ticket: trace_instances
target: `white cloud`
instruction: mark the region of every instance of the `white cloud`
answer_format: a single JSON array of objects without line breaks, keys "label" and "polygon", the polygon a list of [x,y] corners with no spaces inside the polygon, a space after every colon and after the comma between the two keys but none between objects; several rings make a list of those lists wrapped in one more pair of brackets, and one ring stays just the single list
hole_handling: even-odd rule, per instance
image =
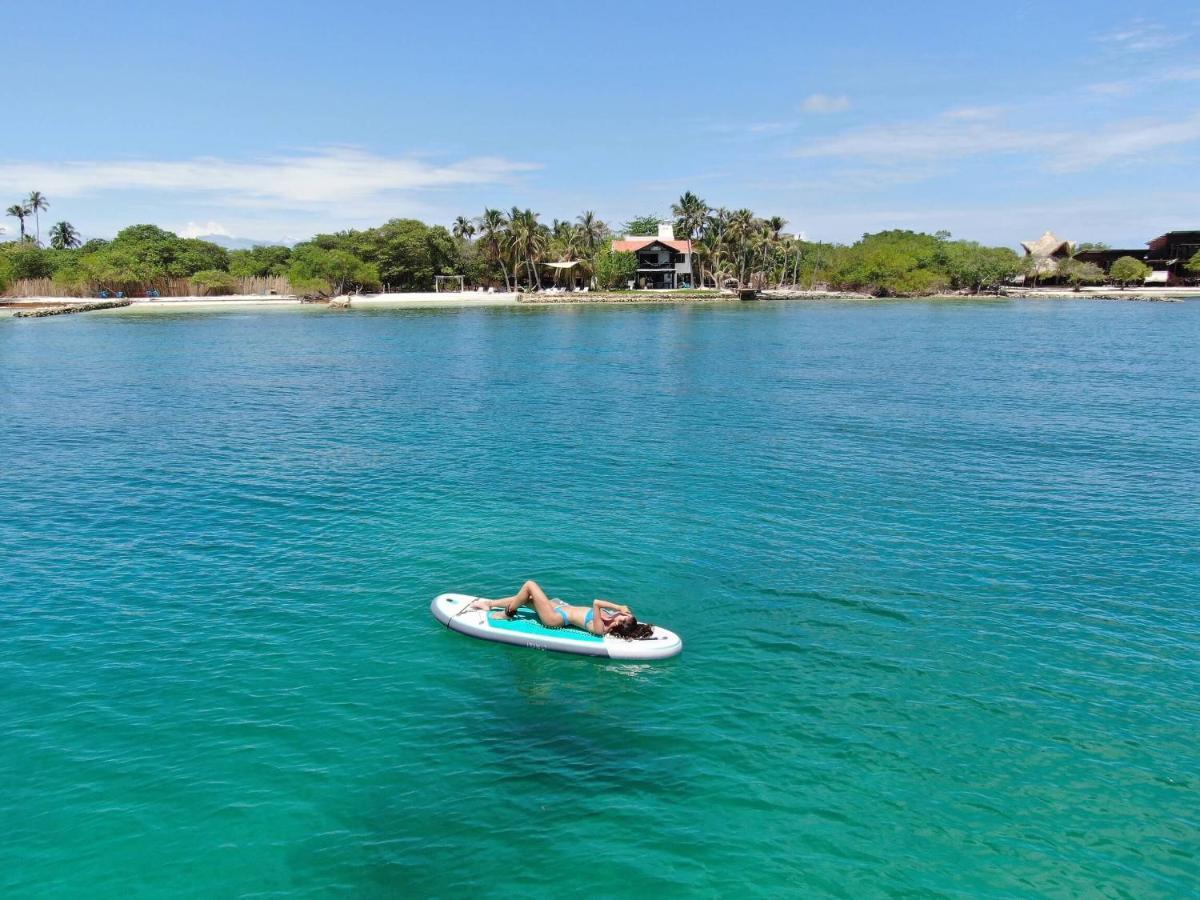
[{"label": "white cloud", "polygon": [[1136,92],[1137,88],[1135,83],[1128,81],[1115,81],[1092,84],[1087,87],[1087,91],[1094,95],[1106,97],[1124,97],[1129,96]]},{"label": "white cloud", "polygon": [[1117,52],[1136,54],[1158,51],[1182,42],[1189,37],[1188,33],[1177,29],[1169,29],[1159,24],[1136,17],[1124,25],[1095,38],[1097,42]]},{"label": "white cloud", "polygon": [[332,148],[306,155],[276,157],[247,161],[207,157],[175,161],[151,160],[80,160],[54,163],[40,162],[0,162],[0,191],[25,192],[31,184],[50,196],[74,197],[116,190],[208,195],[227,206],[321,210],[373,204],[398,193],[504,182],[540,166],[493,157],[476,157],[440,165],[412,157],[384,157],[349,148]]},{"label": "white cloud", "polygon": [[850,108],[851,102],[848,96],[842,95],[829,95],[821,93],[814,93],[807,97],[802,103],[800,108],[803,112],[817,114],[828,114],[846,111]]},{"label": "white cloud", "polygon": [[189,221],[185,226],[176,232],[182,237],[189,238],[217,235],[228,237],[234,237],[231,232],[218,222],[212,221],[201,223]]},{"label": "white cloud", "polygon": [[1077,171],[1114,161],[1131,158],[1140,158],[1152,152],[1169,147],[1189,144],[1200,140],[1200,112],[1185,118],[1166,122],[1138,120],[1125,122],[1086,134],[1075,135],[1069,143],[1057,149],[1047,167],[1054,171]]},{"label": "white cloud", "polygon": [[934,161],[979,156],[1029,154],[1041,159],[1046,170],[1062,172],[1077,171],[1128,158],[1140,158],[1156,150],[1200,141],[1200,112],[1168,121],[1136,120],[1115,123],[1089,131],[1056,131],[1034,121],[1009,125],[998,109],[975,109],[967,115],[960,109],[926,120],[862,127],[800,146],[794,155],[806,158],[837,157],[858,159],[894,166],[897,162],[929,164]]},{"label": "white cloud", "polygon": [[925,161],[990,153],[1007,153],[1043,150],[1064,140],[1065,136],[1045,132],[1039,129],[1008,130],[998,124],[996,111],[985,109],[952,110],[933,119],[885,125],[875,125],[849,130],[839,135],[814,141],[797,149],[795,155],[803,157],[851,157],[884,161],[904,160]]}]

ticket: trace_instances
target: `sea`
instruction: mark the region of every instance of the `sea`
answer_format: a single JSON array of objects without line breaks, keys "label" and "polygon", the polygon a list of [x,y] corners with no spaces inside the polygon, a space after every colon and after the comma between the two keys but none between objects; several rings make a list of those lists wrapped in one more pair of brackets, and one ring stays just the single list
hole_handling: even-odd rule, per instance
[{"label": "sea", "polygon": [[[1200,883],[1200,303],[990,299],[604,305],[361,311],[243,309],[198,313],[96,313],[39,320],[0,319],[0,895],[6,898],[649,897],[1195,897]],[[439,592],[508,596],[530,577],[571,603],[609,597],[683,636],[684,653],[667,662],[622,663],[481,642],[441,627],[428,610]]]}]

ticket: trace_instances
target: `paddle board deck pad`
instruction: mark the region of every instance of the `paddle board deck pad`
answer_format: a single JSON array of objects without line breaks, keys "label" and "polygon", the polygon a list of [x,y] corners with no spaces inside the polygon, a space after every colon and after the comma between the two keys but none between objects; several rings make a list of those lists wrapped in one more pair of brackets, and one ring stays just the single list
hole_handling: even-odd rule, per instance
[{"label": "paddle board deck pad", "polygon": [[522,606],[513,619],[507,618],[501,609],[468,609],[469,605],[480,598],[460,594],[446,593],[435,597],[431,605],[431,611],[436,619],[451,629],[481,639],[541,649],[623,660],[648,660],[668,658],[680,654],[683,641],[674,633],[655,624],[651,638],[631,640],[609,635],[598,636],[573,627],[545,627],[534,610]]}]

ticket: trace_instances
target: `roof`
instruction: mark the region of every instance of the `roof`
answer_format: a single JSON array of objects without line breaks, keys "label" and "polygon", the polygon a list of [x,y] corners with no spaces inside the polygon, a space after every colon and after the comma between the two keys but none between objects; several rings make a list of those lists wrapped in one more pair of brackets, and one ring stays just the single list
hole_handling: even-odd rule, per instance
[{"label": "roof", "polygon": [[1025,250],[1027,255],[1042,258],[1047,258],[1053,256],[1061,251],[1070,254],[1072,249],[1072,243],[1059,238],[1048,230],[1038,240],[1022,242],[1022,246]]},{"label": "roof", "polygon": [[546,262],[542,263],[543,266],[556,269],[569,269],[579,264],[580,261],[575,260],[573,261],[568,261]]},{"label": "roof", "polygon": [[651,236],[647,236],[612,241],[612,248],[613,252],[635,252],[656,243],[681,253],[691,253],[691,242],[686,240],[664,240]]}]

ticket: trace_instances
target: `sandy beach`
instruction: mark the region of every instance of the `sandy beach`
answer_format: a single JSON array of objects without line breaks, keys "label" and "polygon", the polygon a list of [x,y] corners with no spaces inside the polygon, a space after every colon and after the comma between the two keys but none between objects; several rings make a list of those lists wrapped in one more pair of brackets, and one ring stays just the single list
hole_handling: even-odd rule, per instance
[{"label": "sandy beach", "polygon": [[[315,310],[352,309],[457,308],[529,305],[683,303],[737,301],[737,296],[728,292],[684,292],[647,290],[630,292],[538,293],[531,294],[466,292],[462,293],[431,292],[352,295],[337,297],[328,302],[306,302],[295,296],[236,295],[217,297],[132,298],[130,305],[118,308],[88,311],[88,315],[119,315],[180,312],[184,313],[276,309],[282,310],[306,308]],[[1111,287],[1089,287],[1080,291],[1058,288],[1012,289],[1001,295],[987,294],[974,295],[954,294],[933,295],[927,299],[979,300],[1048,299],[1078,299],[1144,301],[1168,301],[1200,297],[1200,289],[1193,287],[1115,289]],[[0,317],[11,316],[18,311],[67,307],[86,302],[86,298],[40,297],[0,299]],[[877,299],[865,294],[812,290],[767,289],[758,295],[764,300],[866,300]]]}]

